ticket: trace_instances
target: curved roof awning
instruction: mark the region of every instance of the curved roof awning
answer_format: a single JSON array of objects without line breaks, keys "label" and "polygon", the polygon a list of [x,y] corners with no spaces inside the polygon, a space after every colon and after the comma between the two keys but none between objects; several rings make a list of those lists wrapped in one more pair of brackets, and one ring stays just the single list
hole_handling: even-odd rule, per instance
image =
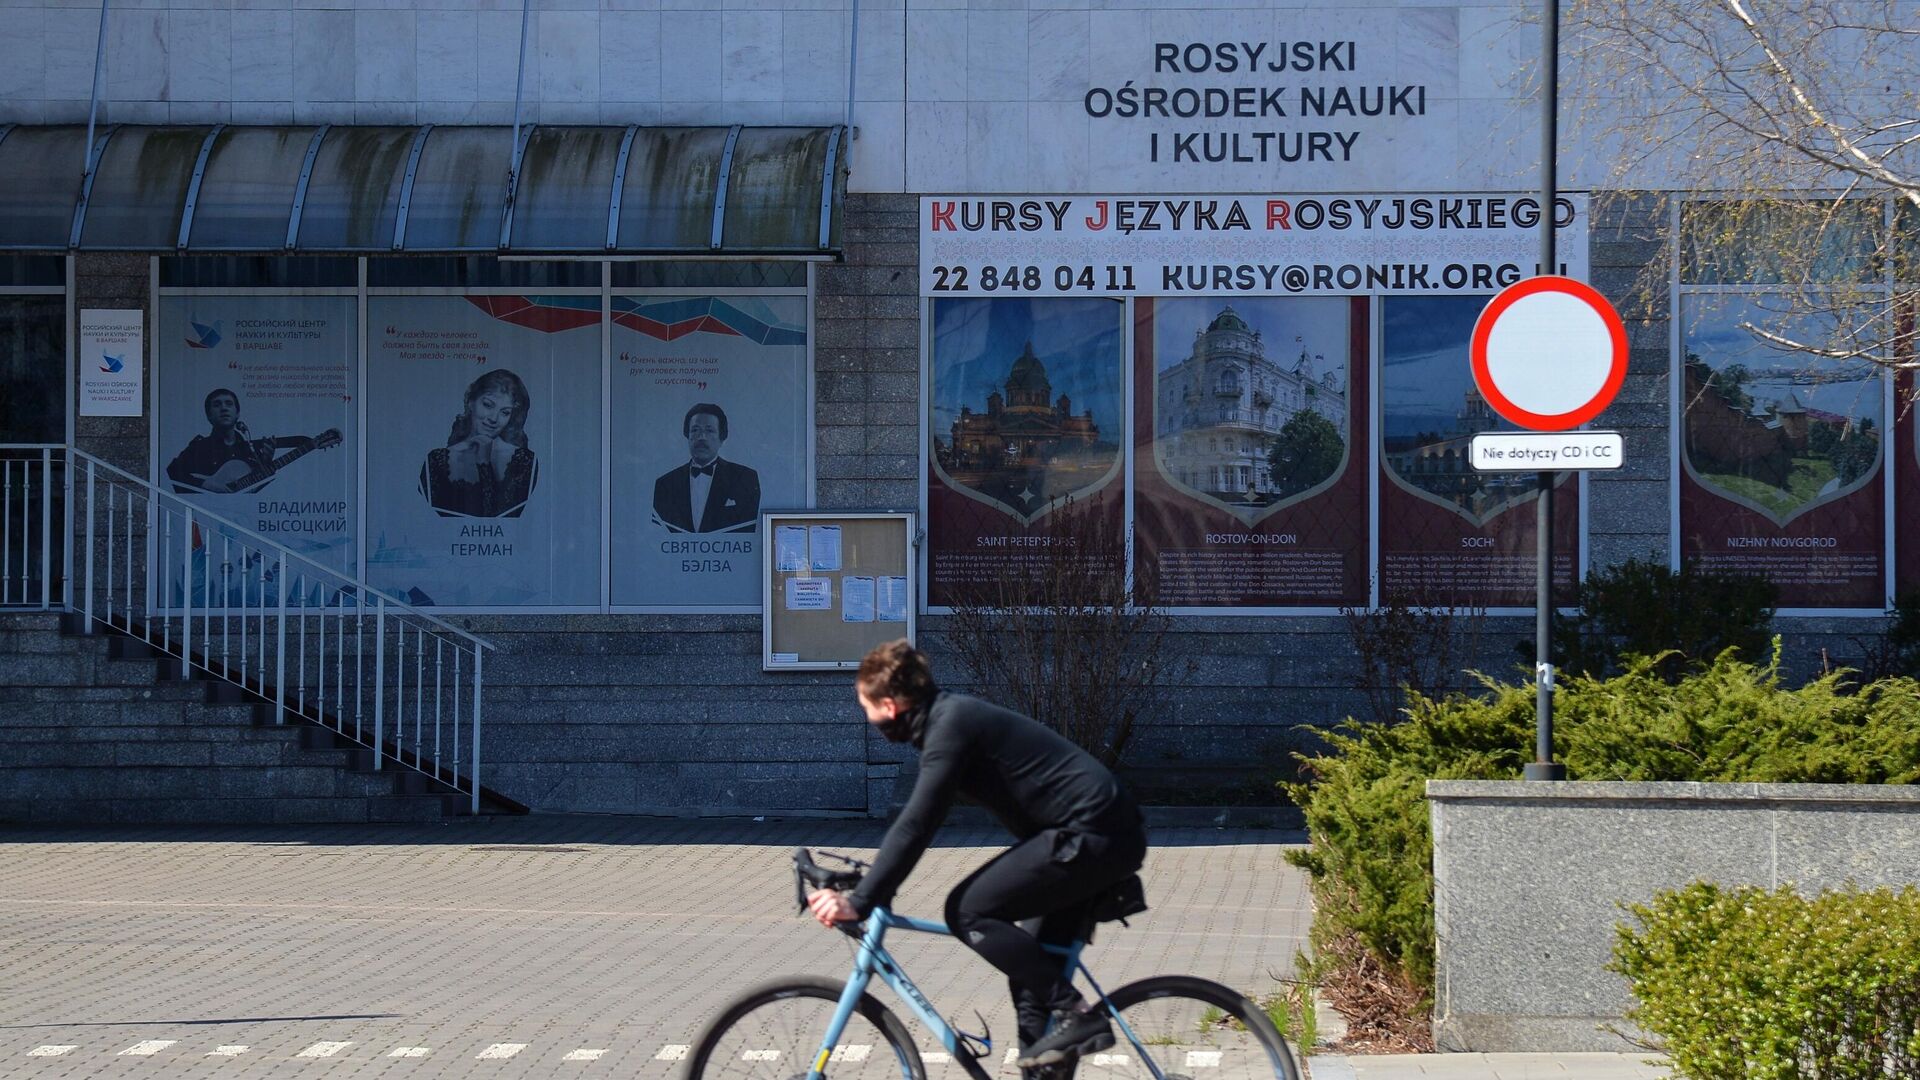
[{"label": "curved roof awning", "polygon": [[511,181],[513,130],[504,126],[112,126],[97,131],[90,173],[84,126],[0,125],[0,250],[196,252],[809,255],[837,253],[849,145],[844,127],[688,128],[538,126],[524,129],[519,178]]}]

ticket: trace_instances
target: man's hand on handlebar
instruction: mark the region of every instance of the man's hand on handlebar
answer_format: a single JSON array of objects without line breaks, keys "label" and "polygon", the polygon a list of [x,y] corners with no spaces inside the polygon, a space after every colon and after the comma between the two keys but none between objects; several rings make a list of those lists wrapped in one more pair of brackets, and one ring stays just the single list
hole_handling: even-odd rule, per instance
[{"label": "man's hand on handlebar", "polygon": [[808,897],[808,907],[810,912],[823,926],[831,928],[840,923],[857,921],[859,917],[851,903],[842,892],[828,889],[812,890]]}]

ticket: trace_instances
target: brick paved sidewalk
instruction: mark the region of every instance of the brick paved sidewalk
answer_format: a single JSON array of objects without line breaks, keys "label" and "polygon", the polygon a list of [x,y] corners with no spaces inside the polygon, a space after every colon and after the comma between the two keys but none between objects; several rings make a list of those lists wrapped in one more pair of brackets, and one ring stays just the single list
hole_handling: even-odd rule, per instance
[{"label": "brick paved sidewalk", "polygon": [[[356,1078],[551,1075],[562,1061],[595,1062],[595,1075],[669,1076],[662,1048],[689,1042],[701,1022],[746,985],[783,973],[843,974],[850,963],[844,940],[795,915],[787,854],[794,845],[869,853],[882,832],[875,822],[763,822],[540,817],[400,826],[0,830],[0,1077],[169,1076],[218,1066],[222,1077],[351,1075]],[[1144,873],[1154,910],[1131,927],[1103,931],[1088,960],[1109,986],[1154,973],[1194,972],[1258,995],[1290,973],[1310,918],[1303,874],[1283,863],[1282,832],[1159,829]],[[897,953],[932,1000],[951,1016],[983,1012],[1003,1039],[1013,1030],[1002,982],[951,940],[899,936]],[[997,830],[948,830],[900,897],[903,912],[937,917],[946,889],[1003,845]]]},{"label": "brick paved sidewalk", "polygon": [[1667,1075],[1667,1069],[1649,1063],[1646,1054],[1569,1053],[1565,1054],[1443,1054],[1358,1056],[1322,1055],[1310,1059],[1311,1080],[1659,1080]]}]

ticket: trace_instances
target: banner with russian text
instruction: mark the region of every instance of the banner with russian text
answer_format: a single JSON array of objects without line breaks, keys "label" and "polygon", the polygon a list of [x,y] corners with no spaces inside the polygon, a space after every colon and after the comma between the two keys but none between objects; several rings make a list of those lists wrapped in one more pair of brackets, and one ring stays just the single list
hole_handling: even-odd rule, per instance
[{"label": "banner with russian text", "polygon": [[[344,575],[355,573],[357,522],[357,315],[352,296],[229,295],[163,295],[156,300],[156,483],[184,500]],[[197,605],[256,606],[279,603],[276,569],[257,543],[240,543],[240,533],[202,520],[191,533],[169,532],[166,542],[191,546],[195,565],[191,601]],[[289,604],[322,605],[336,602],[330,585],[295,579],[289,571]],[[156,553],[170,567],[169,604],[184,598],[176,548]]]},{"label": "banner with russian text", "polygon": [[758,608],[761,600],[760,510],[804,509],[808,504],[809,415],[806,296],[665,296],[614,296],[610,402],[612,431],[612,601],[614,605],[706,609],[732,606]]},{"label": "banner with russian text", "polygon": [[[1540,200],[1526,194],[1306,195],[1278,193],[1264,196],[1177,195],[1163,196],[1067,195],[993,198],[938,196],[921,199],[921,296],[1133,296],[1423,294],[1491,293],[1538,272]],[[1587,276],[1589,220],[1587,196],[1572,193],[1556,200],[1557,273],[1583,279]]]},{"label": "banner with russian text", "polygon": [[[1383,603],[1426,606],[1501,608],[1533,606],[1536,602],[1538,482],[1534,473],[1478,473],[1470,467],[1469,443],[1475,433],[1517,429],[1494,413],[1476,389],[1467,357],[1474,323],[1488,302],[1488,296],[1388,297],[1383,301],[1380,403],[1379,595]],[[1560,473],[1554,489],[1554,587],[1560,604],[1573,601],[1583,526],[1577,474]]]},{"label": "banner with russian text", "polygon": [[1360,297],[1141,299],[1134,304],[1134,551],[1136,580],[1152,584],[1156,604],[1175,609],[1364,606],[1368,597],[1368,299]]},{"label": "banner with russian text", "polygon": [[1695,294],[1682,297],[1682,355],[1673,375],[1682,413],[1676,431],[1680,556],[1715,571],[1763,575],[1776,584],[1780,608],[1884,610],[1887,598],[1885,448],[1887,387],[1882,369],[1866,361],[1840,361],[1791,353],[1766,345],[1742,326],[1758,322],[1791,339],[1821,341],[1826,328],[1783,320],[1773,312],[1786,308],[1763,294]]},{"label": "banner with russian text", "polygon": [[595,606],[601,602],[600,303],[599,295],[372,296],[368,299],[368,580],[410,604],[460,607]]},{"label": "banner with russian text", "polygon": [[1093,558],[1124,574],[1124,304],[1101,298],[937,299],[929,312],[925,544],[928,605],[996,606],[1026,602],[1037,582],[1058,571],[1066,560]]}]

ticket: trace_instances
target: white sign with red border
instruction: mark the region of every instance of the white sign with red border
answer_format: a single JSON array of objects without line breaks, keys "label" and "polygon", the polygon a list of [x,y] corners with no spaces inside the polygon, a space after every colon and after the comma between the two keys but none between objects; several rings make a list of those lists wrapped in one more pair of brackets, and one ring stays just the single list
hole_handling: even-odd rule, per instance
[{"label": "white sign with red border", "polygon": [[1533,431],[1565,431],[1593,421],[1616,397],[1627,371],[1627,339],[1623,322],[1611,304],[1593,287],[1571,278],[1547,275],[1525,279],[1500,291],[1477,319],[1470,346],[1471,370],[1478,390],[1497,415]]}]

